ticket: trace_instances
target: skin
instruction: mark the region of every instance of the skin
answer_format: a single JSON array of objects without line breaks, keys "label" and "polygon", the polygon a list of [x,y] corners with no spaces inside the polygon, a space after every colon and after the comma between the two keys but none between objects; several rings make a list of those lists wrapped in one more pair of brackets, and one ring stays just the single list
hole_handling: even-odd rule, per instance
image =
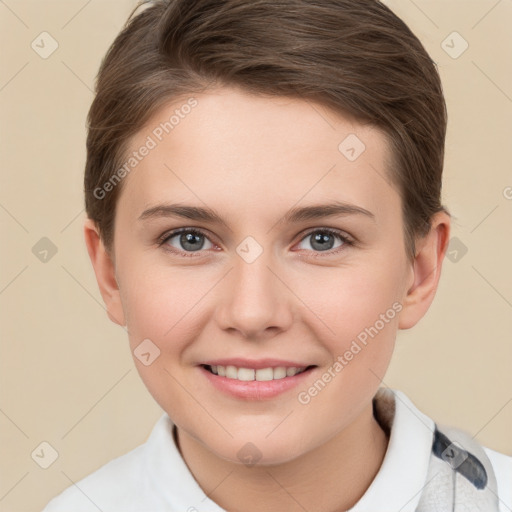
[{"label": "skin", "polygon": [[[398,329],[409,329],[423,317],[435,296],[451,224],[445,212],[434,215],[430,234],[417,242],[415,261],[406,259],[400,195],[387,178],[388,144],[380,130],[339,115],[315,103],[290,98],[253,96],[234,88],[226,87],[195,95],[198,105],[153,149],[123,181],[116,214],[113,254],[106,251],[94,223],[87,218],[84,228],[86,244],[110,319],[127,327],[132,354],[142,340],[149,338],[162,352],[148,367],[134,357],[135,364],[150,393],[176,424],[180,451],[192,473],[208,496],[228,511],[305,510],[312,512],[347,510],[360,499],[378,472],[389,441],[372,415],[372,400],[389,365]],[[230,397],[214,388],[199,370],[199,363],[220,357],[279,358],[317,366],[300,386],[268,400],[246,400]],[[307,405],[299,402],[298,393],[306,390],[345,352],[358,334],[374,324],[396,302],[403,307]],[[164,202],[212,208],[224,219],[227,225],[175,217],[138,220],[143,210]],[[356,214],[278,224],[291,208],[332,202],[341,201],[369,210],[374,216]],[[179,235],[159,246],[158,237],[174,229],[193,227],[205,231],[204,247],[196,252],[180,245]],[[156,125],[167,119],[186,99],[164,106],[131,141],[133,150],[140,147]],[[348,134],[356,134],[367,148],[354,162],[349,161],[337,148]],[[339,230],[355,243],[345,244],[335,236],[325,252],[318,248],[311,235],[326,227]],[[235,250],[248,235],[254,238],[264,251],[253,263],[247,263]],[[256,446],[262,457],[252,468],[243,465],[237,453],[249,442]]]}]

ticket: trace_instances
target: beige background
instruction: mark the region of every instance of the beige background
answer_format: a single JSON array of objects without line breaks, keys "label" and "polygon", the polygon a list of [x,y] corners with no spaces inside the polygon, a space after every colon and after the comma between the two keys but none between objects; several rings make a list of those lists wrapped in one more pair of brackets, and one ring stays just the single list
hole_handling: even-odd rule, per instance
[{"label": "beige background", "polygon": [[[0,285],[1,343],[0,433],[3,454],[0,460],[0,511],[37,511],[63,489],[98,468],[102,464],[144,442],[161,411],[140,381],[129,352],[126,331],[108,321],[82,237],[83,211],[82,183],[85,152],[85,117],[91,101],[94,78],[103,55],[136,2],[132,0],[0,1],[2,60],[0,68],[1,161],[0,219],[2,238]],[[399,334],[395,358],[383,384],[405,391],[419,408],[439,422],[462,427],[487,446],[512,456],[512,347],[511,341],[512,321],[512,130],[512,3],[508,0],[398,0],[386,2],[411,26],[440,68],[450,113],[443,201],[454,214],[452,260],[445,261],[440,288],[431,310],[416,328]],[[38,466],[30,455],[45,440],[57,450],[59,457],[46,471]],[[30,45],[45,30],[58,42],[58,49],[45,60]],[[58,251],[44,263],[31,251],[43,236],[50,239]],[[465,43],[451,32],[457,31],[470,46],[456,59],[441,47],[455,55]]]}]

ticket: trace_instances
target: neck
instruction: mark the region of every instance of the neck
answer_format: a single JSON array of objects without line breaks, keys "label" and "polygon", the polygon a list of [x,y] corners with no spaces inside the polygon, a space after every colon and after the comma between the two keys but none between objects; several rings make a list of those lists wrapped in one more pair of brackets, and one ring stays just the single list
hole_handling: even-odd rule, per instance
[{"label": "neck", "polygon": [[382,463],[387,447],[387,436],[373,416],[371,403],[351,425],[317,448],[283,464],[248,467],[219,458],[181,429],[177,430],[179,449],[187,465],[204,492],[221,507],[231,512],[262,512],[278,510],[286,510],[290,512],[335,512],[347,510],[356,504],[363,495],[375,477]]}]

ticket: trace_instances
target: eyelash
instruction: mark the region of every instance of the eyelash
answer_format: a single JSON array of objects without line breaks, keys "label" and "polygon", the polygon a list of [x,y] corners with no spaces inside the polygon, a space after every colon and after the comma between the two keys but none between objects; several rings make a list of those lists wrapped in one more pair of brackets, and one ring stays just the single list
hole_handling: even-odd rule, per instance
[{"label": "eyelash", "polygon": [[[315,257],[332,256],[348,247],[355,245],[355,241],[349,237],[344,232],[331,228],[314,228],[303,235],[299,242],[300,242],[309,236],[315,233],[326,233],[338,237],[343,243],[340,247],[326,251],[313,251]],[[157,243],[159,247],[164,245],[169,240],[177,235],[185,233],[202,236],[210,240],[207,234],[201,230],[196,228],[181,228],[170,232],[166,232],[157,239]],[[174,248],[170,248],[166,247],[165,250],[184,257],[197,257],[201,256],[202,250],[196,251],[180,251]]]}]

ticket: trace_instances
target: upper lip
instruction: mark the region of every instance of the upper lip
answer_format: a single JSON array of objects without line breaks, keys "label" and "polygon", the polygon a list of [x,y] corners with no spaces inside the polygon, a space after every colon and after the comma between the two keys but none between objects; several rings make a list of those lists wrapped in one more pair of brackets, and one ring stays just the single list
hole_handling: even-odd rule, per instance
[{"label": "upper lip", "polygon": [[260,369],[272,367],[272,368],[279,367],[284,367],[288,368],[290,367],[305,368],[312,365],[295,361],[275,359],[273,358],[257,359],[259,360],[240,358],[225,358],[221,359],[216,359],[203,362],[202,365],[215,366],[219,365],[222,366],[234,366],[238,368]]}]

